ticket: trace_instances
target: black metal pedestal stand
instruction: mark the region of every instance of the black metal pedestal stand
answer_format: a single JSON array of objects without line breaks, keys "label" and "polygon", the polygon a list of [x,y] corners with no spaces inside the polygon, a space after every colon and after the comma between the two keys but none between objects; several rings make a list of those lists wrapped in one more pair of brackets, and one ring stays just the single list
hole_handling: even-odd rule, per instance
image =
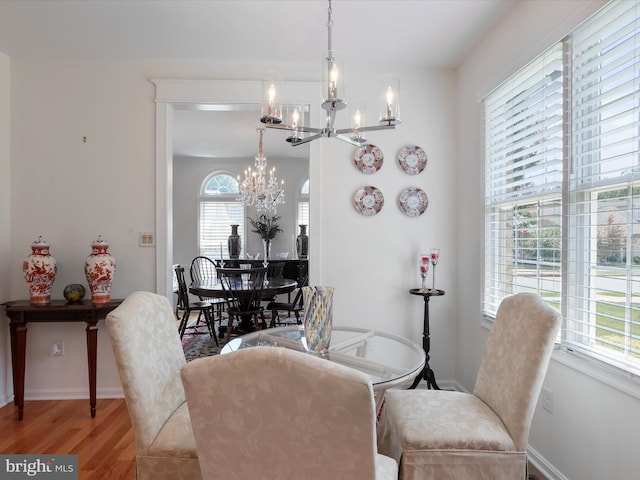
[{"label": "black metal pedestal stand", "polygon": [[411,289],[409,294],[422,296],[424,300],[423,336],[423,346],[426,356],[425,365],[422,372],[416,377],[410,389],[415,389],[421,380],[424,379],[427,383],[428,388],[438,390],[440,389],[435,380],[434,371],[429,367],[430,351],[430,341],[429,318],[429,301],[431,296],[443,296],[446,292],[442,290],[429,290],[423,291],[420,289]]}]

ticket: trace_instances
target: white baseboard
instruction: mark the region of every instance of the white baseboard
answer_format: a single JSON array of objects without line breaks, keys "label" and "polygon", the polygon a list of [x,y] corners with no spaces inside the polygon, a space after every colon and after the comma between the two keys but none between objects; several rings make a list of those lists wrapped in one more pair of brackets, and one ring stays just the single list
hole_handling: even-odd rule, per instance
[{"label": "white baseboard", "polygon": [[569,479],[565,476],[551,464],[543,457],[533,448],[529,445],[527,449],[527,453],[528,461],[538,469],[547,479],[552,480],[567,480]]},{"label": "white baseboard", "polygon": [[0,407],[3,407],[10,403],[13,403],[13,396],[7,395],[3,395],[5,396],[0,397]]},{"label": "white baseboard", "polygon": [[[55,390],[51,389],[33,390],[25,390],[25,400],[61,400],[84,399],[88,399],[88,392],[86,388],[80,389],[73,389]],[[124,394],[122,388],[104,388],[96,390],[96,398],[123,398]]]}]

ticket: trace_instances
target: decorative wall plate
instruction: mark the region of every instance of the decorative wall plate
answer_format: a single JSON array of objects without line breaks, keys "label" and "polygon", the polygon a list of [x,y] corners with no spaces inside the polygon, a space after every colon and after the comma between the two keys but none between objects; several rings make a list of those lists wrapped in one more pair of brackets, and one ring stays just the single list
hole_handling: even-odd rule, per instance
[{"label": "decorative wall plate", "polygon": [[409,175],[416,175],[423,171],[427,163],[427,155],[421,147],[414,145],[405,145],[400,151],[398,157],[398,161],[402,169]]},{"label": "decorative wall plate", "polygon": [[381,149],[374,145],[368,144],[358,148],[354,156],[354,163],[364,174],[371,174],[377,172],[381,167],[383,163],[383,154]]},{"label": "decorative wall plate", "polygon": [[422,215],[428,206],[428,198],[425,192],[419,188],[415,187],[408,187],[401,192],[399,196],[399,207],[403,213],[410,217],[416,217]]},{"label": "decorative wall plate", "polygon": [[378,213],[384,205],[384,198],[382,192],[374,186],[365,186],[357,191],[354,197],[354,206],[359,213],[365,216],[372,216]]}]

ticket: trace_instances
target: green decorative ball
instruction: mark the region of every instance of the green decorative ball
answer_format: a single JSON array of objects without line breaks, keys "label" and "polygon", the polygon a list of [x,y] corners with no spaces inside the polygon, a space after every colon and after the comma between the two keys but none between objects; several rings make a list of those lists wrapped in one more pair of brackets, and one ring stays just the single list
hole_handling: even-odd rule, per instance
[{"label": "green decorative ball", "polygon": [[86,292],[84,286],[80,284],[70,284],[65,287],[63,294],[65,299],[70,302],[76,302],[82,300],[84,297]]}]

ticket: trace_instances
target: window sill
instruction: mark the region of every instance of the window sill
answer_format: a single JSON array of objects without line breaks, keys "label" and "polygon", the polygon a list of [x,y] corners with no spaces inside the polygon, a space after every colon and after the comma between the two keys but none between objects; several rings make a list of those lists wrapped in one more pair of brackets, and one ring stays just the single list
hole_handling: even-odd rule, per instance
[{"label": "window sill", "polygon": [[[592,358],[578,352],[571,352],[564,349],[558,344],[555,344],[551,360],[559,363],[617,390],[640,400],[640,378],[632,374],[610,365],[604,363]],[[490,331],[493,325],[493,320],[485,316],[481,322],[481,326]]]}]

